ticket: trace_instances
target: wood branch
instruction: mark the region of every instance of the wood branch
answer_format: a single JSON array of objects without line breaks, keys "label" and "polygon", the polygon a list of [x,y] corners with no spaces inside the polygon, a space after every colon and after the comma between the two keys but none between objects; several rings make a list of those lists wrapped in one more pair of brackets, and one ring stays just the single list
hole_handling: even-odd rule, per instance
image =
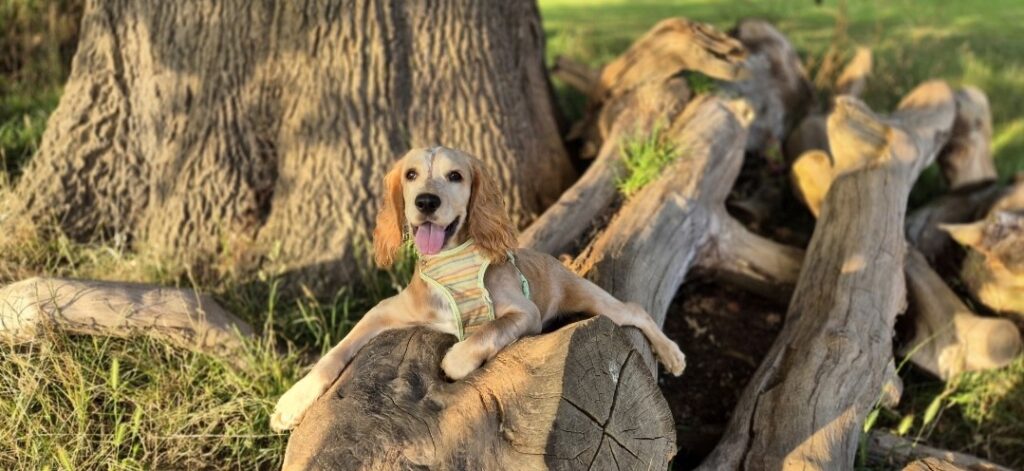
[{"label": "wood branch", "polygon": [[728,93],[735,93],[747,100],[755,112],[755,118],[749,129],[746,150],[754,152],[762,152],[771,147],[782,143],[789,131],[814,103],[814,93],[798,54],[787,38],[767,21],[754,19],[740,20],[729,34],[738,39],[749,52],[746,64],[750,79],[726,81],[721,87]]},{"label": "wood branch", "polygon": [[1022,350],[1021,336],[1014,323],[1005,319],[978,316],[972,312],[932,269],[922,254],[911,248],[906,261],[907,282],[914,313],[915,336],[901,349],[901,354],[909,357],[914,364],[944,380],[950,379],[962,372],[998,368],[1009,365]]},{"label": "wood branch", "polygon": [[836,81],[835,90],[837,96],[844,96],[861,97],[866,87],[868,78],[871,74],[873,69],[873,60],[871,48],[862,47],[858,47],[853,57],[845,67]]},{"label": "wood branch", "polygon": [[[826,116],[831,110],[831,105],[829,108],[813,111],[803,118],[786,139],[783,151],[787,161],[794,162],[802,155],[815,150],[821,151],[827,156],[830,152],[826,127]],[[870,49],[861,47],[857,49],[854,56],[841,73],[834,87],[835,96],[845,96],[860,97],[866,86],[866,82],[872,71],[872,54]]]},{"label": "wood branch", "polygon": [[1003,204],[997,203],[992,212],[983,220],[968,224],[953,224],[941,226],[958,242],[969,249],[963,262],[960,277],[974,297],[993,310],[1020,315],[1024,315],[1024,208],[1014,210]]},{"label": "wood branch", "polygon": [[582,93],[591,99],[597,98],[596,94],[599,87],[600,72],[592,69],[586,65],[572,60],[563,56],[557,56],[550,73],[556,78],[564,82],[571,87]]},{"label": "wood branch", "polygon": [[965,87],[956,93],[957,111],[952,137],[940,155],[938,160],[942,173],[951,189],[956,189],[977,183],[993,181],[998,177],[992,156],[990,146],[992,135],[991,113],[988,100],[984,93],[973,87]]},{"label": "wood branch", "polygon": [[242,338],[253,336],[253,328],[222,308],[210,297],[190,290],[129,283],[48,278],[32,278],[0,288],[0,337],[17,342],[32,341],[45,329],[54,328],[73,333],[122,337],[137,335],[149,335],[190,349],[224,355],[240,347]]},{"label": "wood branch", "polygon": [[652,376],[616,326],[601,316],[543,335],[521,339],[502,351],[482,368],[464,380],[452,383],[445,380],[439,366],[442,357],[455,338],[422,328],[385,332],[364,348],[324,396],[308,411],[305,419],[291,435],[283,469],[578,469],[665,469],[675,452],[675,432],[671,413]]},{"label": "wood branch", "polygon": [[944,224],[960,224],[980,220],[995,203],[1006,194],[1007,188],[997,182],[989,182],[960,188],[938,198],[911,213],[907,219],[906,232],[908,240],[923,254],[930,264],[944,273],[954,273],[956,267],[948,266],[953,258],[951,248],[957,246],[946,231],[940,227]]},{"label": "wood branch", "polygon": [[[905,241],[902,231],[905,207],[912,184],[949,136],[955,110],[953,92],[942,82],[929,82],[912,91],[889,120],[878,117],[854,97],[841,97],[828,120],[828,135],[835,153],[836,166],[850,170],[837,175],[826,196],[782,330],[742,396],[719,447],[701,464],[702,469],[778,469],[786,466],[822,469],[850,469],[853,465],[862,421],[878,399],[892,355],[891,338],[895,317],[907,303],[903,272]],[[857,168],[853,162],[870,163]]]},{"label": "wood branch", "polygon": [[610,127],[608,139],[603,142],[598,158],[570,188],[530,226],[519,237],[519,245],[554,255],[568,252],[573,244],[590,226],[597,217],[609,208],[617,196],[616,179],[626,172],[621,163],[623,145],[628,139],[650,135],[659,120],[672,121],[683,111],[691,96],[689,88],[682,78],[675,78],[642,86],[620,102],[624,107],[615,114],[616,120]]},{"label": "wood branch", "polygon": [[938,459],[963,469],[974,471],[1008,471],[1010,469],[971,455],[935,448],[901,437],[885,432],[874,431],[869,434],[867,446],[868,452],[868,462],[875,465],[896,467],[904,465],[916,460]]},{"label": "wood branch", "polygon": [[[744,137],[751,118],[750,111],[742,101],[727,102],[719,98],[705,95],[697,98],[664,132],[665,138],[675,146],[680,155],[663,172],[661,176],[627,201],[599,236],[595,238],[573,263],[573,269],[601,286],[618,299],[639,303],[650,313],[659,326],[663,324],[669,303],[690,269],[713,238],[713,229],[729,227],[715,222],[740,168],[742,162]],[[630,331],[631,340],[654,372],[656,367],[647,342],[638,331]]]}]

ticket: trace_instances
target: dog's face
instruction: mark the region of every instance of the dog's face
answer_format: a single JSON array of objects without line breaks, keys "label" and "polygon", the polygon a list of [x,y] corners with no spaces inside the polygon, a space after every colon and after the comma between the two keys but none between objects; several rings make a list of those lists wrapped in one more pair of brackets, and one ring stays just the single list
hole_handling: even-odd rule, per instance
[{"label": "dog's face", "polygon": [[468,238],[473,238],[490,257],[495,262],[504,260],[506,252],[514,247],[515,241],[514,229],[502,203],[498,187],[477,158],[456,150],[442,147],[412,149],[397,162],[385,178],[385,199],[374,234],[376,257],[379,265],[390,266],[405,234],[413,239],[421,255],[432,255],[460,244]]}]

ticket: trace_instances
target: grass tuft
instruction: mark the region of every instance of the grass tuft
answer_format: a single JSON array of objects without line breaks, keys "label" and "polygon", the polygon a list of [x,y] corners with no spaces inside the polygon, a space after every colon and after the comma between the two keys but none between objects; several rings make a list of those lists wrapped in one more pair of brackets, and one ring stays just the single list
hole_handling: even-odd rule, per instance
[{"label": "grass tuft", "polygon": [[677,158],[679,154],[678,149],[671,143],[664,139],[661,125],[656,125],[648,136],[642,137],[635,137],[624,140],[620,150],[624,167],[627,173],[615,183],[621,194],[628,198],[634,195],[659,176],[666,166]]}]

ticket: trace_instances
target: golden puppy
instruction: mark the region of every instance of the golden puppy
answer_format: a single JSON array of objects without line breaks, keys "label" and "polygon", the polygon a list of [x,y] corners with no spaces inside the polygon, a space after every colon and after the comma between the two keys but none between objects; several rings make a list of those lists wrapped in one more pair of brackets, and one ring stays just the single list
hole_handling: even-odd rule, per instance
[{"label": "golden puppy", "polygon": [[385,330],[421,325],[459,337],[442,360],[441,368],[451,379],[461,380],[519,337],[539,333],[545,323],[564,313],[583,313],[606,316],[618,325],[637,327],[645,334],[664,367],[674,375],[682,374],[686,359],[676,344],[664,335],[646,311],[636,304],[622,303],[596,285],[573,274],[552,256],[516,247],[515,230],[502,203],[497,184],[478,160],[460,151],[442,147],[410,150],[385,177],[385,197],[374,234],[376,262],[385,267],[390,266],[408,234],[415,242],[419,255],[417,270],[410,285],[394,297],[388,298],[366,313],[345,338],[328,353],[278,401],[271,422],[273,429],[286,430],[296,426],[309,406],[327,389],[364,345]]}]

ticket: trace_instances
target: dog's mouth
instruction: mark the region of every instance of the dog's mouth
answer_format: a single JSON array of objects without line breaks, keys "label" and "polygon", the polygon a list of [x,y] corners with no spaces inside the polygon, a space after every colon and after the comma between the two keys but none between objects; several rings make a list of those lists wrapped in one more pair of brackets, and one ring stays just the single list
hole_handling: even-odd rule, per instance
[{"label": "dog's mouth", "polygon": [[452,223],[445,227],[430,222],[426,222],[414,228],[415,243],[419,252],[425,255],[433,255],[439,253],[448,241],[455,233],[458,227],[459,216]]}]

